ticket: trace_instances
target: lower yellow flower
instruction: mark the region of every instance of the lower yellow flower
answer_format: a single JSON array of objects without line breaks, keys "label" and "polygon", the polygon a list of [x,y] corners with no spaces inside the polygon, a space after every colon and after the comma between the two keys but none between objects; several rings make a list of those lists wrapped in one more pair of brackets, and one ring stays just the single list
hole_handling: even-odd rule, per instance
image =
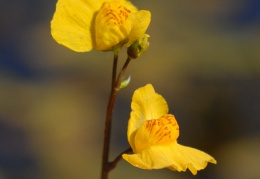
[{"label": "lower yellow flower", "polygon": [[155,92],[152,85],[149,84],[136,90],[133,97],[131,106],[132,110],[128,124],[128,130],[127,134],[129,143],[135,154],[123,154],[123,158],[134,166],[144,169],[158,169],[167,168],[174,171],[186,171],[187,167],[195,176],[197,171],[205,168],[208,162],[216,164],[216,160],[211,156],[204,152],[196,149],[178,144],[177,139],[179,135],[179,126],[174,116],[168,113],[168,105],[163,97]]},{"label": "lower yellow flower", "polygon": [[58,0],[53,18],[51,22],[51,33],[54,39],[59,43],[77,52],[86,52],[93,49],[102,51],[111,50],[115,47],[119,48],[124,45],[128,46],[136,40],[143,36],[150,22],[151,16],[150,11],[140,10],[139,12],[133,4],[126,0]]}]

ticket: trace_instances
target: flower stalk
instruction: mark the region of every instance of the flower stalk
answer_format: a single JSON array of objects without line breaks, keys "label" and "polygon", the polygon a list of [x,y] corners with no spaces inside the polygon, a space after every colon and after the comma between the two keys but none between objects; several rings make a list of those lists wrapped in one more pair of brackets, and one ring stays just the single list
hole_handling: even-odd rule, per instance
[{"label": "flower stalk", "polygon": [[104,135],[103,146],[102,166],[101,179],[107,179],[109,171],[110,171],[114,168],[116,164],[120,159],[117,159],[115,164],[109,162],[109,148],[111,132],[112,120],[112,116],[115,104],[116,98],[120,89],[120,85],[124,75],[129,63],[130,63],[131,59],[132,58],[128,57],[120,72],[119,73],[117,79],[116,76],[117,62],[118,58],[118,54],[114,54],[113,70],[112,75],[112,86],[110,95],[108,103],[107,108],[106,118]]},{"label": "flower stalk", "polygon": [[113,67],[111,68],[113,68],[112,71],[112,78],[111,91],[113,90],[116,78],[117,70],[118,57],[118,53],[114,53]]}]

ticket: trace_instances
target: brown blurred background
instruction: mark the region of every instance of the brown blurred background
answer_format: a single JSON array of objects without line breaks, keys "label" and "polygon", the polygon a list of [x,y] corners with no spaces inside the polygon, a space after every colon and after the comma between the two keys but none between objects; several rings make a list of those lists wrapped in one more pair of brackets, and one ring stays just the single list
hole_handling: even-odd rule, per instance
[{"label": "brown blurred background", "polygon": [[[158,93],[162,94],[168,102],[171,113],[175,115],[180,126],[179,143],[201,149],[215,157],[218,165],[210,165],[194,177],[190,172],[180,173],[163,170],[146,171],[135,168],[122,160],[110,175],[110,179],[141,179],[145,178],[156,179],[160,178],[167,179],[173,178],[178,179],[198,178],[205,179],[256,179],[260,177],[260,72],[260,1],[256,0],[199,0],[195,1],[159,0],[132,0],[139,9],[151,10],[152,19],[148,32],[150,36],[150,48],[141,58],[132,61],[126,73],[132,76],[131,84],[119,94],[114,116],[111,150],[111,160],[129,146],[126,138],[127,122],[129,117],[131,98],[134,90],[151,82]],[[0,179],[96,179],[100,177],[101,153],[106,105],[109,93],[112,61],[112,54],[102,52],[76,53],[56,43],[50,35],[50,21],[55,10],[56,0],[0,0]],[[126,56],[124,49],[120,54],[120,66],[124,61]]]}]

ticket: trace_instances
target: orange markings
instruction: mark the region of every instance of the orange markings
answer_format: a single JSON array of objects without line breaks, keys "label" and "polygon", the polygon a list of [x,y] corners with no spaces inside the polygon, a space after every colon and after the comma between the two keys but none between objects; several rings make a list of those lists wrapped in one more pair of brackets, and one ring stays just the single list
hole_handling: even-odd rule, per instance
[{"label": "orange markings", "polygon": [[117,9],[111,9],[113,8],[109,5],[110,6],[105,9],[105,11],[106,11],[104,15],[105,18],[107,18],[105,22],[105,23],[110,24],[118,25],[119,24],[124,24],[124,23],[128,18],[128,17],[131,12],[131,11],[126,8],[122,6],[118,6]]},{"label": "orange markings", "polygon": [[179,134],[179,128],[177,122],[172,114],[167,114],[158,119],[152,119],[147,121],[146,128],[149,133],[150,133],[150,137],[154,138],[156,140],[152,140],[156,143],[164,143],[168,141],[176,140]]}]

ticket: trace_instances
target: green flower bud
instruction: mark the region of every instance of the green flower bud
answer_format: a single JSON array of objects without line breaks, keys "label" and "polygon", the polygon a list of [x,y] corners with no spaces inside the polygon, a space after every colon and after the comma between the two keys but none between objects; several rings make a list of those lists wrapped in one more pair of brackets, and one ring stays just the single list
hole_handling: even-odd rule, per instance
[{"label": "green flower bud", "polygon": [[143,36],[134,42],[128,47],[127,52],[129,57],[133,59],[136,59],[137,58],[148,49],[149,45],[148,39],[150,36],[146,34],[143,35]]}]

